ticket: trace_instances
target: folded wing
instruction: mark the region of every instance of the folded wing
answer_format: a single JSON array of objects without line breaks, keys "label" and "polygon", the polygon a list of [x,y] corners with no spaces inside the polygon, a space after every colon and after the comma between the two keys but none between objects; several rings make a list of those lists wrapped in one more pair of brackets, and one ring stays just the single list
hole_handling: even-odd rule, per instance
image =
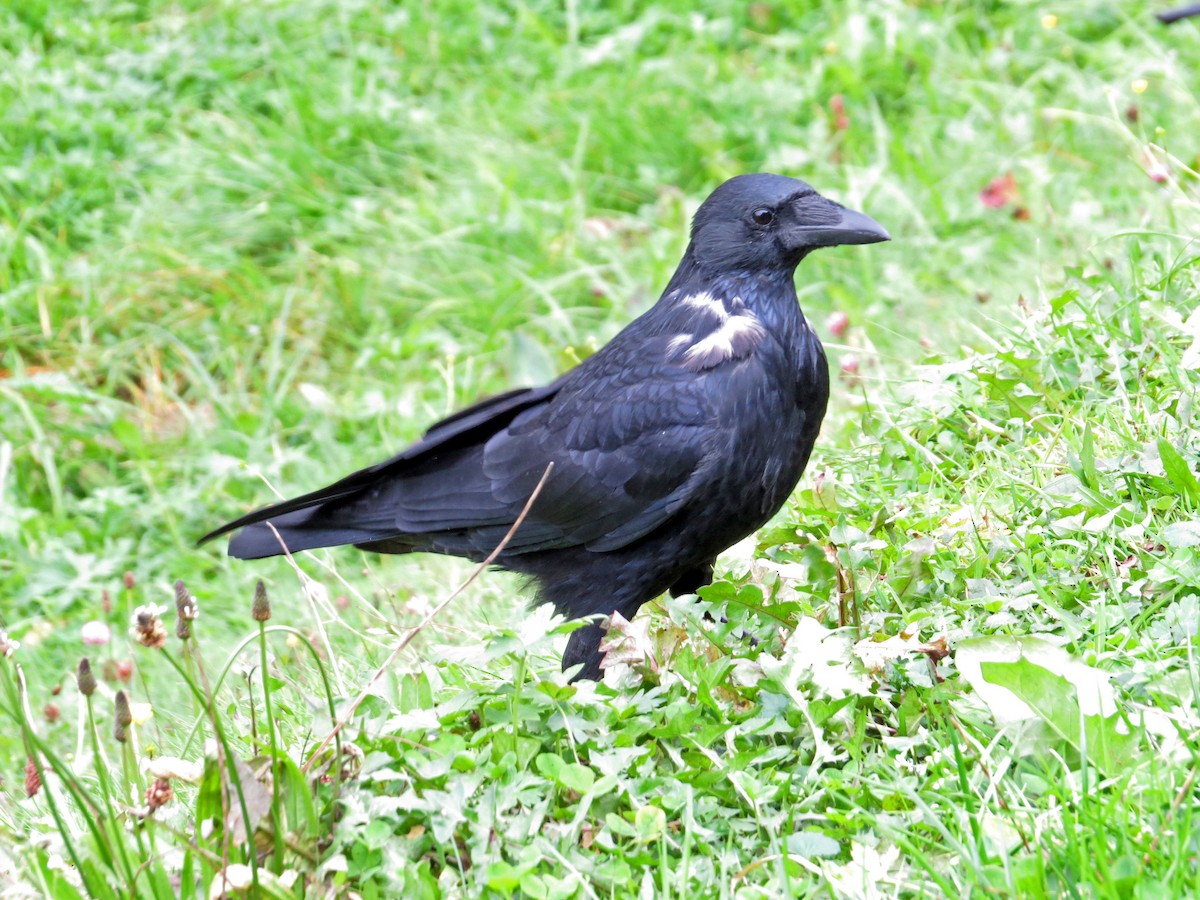
[{"label": "folded wing", "polygon": [[321,490],[253,512],[207,535],[204,540],[241,528],[230,545],[231,556],[254,558],[290,551],[351,543],[380,552],[426,550],[482,559],[496,547],[512,527],[550,462],[555,468],[528,515],[504,549],[505,556],[581,545],[598,552],[619,549],[661,526],[691,498],[700,485],[714,436],[703,380],[680,368],[624,363],[589,377],[568,377],[541,389],[515,391],[481,402],[433,426],[420,441],[392,459],[353,474]]}]

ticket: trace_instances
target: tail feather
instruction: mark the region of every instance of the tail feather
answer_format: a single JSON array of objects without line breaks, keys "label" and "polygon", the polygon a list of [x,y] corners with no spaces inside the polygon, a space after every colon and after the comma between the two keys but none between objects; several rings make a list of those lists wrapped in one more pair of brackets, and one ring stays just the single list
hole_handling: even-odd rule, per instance
[{"label": "tail feather", "polygon": [[[284,527],[297,527],[286,541],[289,549],[309,549],[347,543],[376,541],[396,537],[395,526],[383,534],[359,520],[354,527],[339,527],[337,521],[326,521],[323,526],[299,527],[309,516],[296,519],[284,518],[308,510],[319,510],[325,515],[351,501],[354,497],[389,480],[415,474],[417,466],[439,453],[443,455],[472,448],[481,449],[489,437],[505,427],[522,411],[551,399],[558,390],[557,382],[539,389],[518,389],[484,400],[445,419],[431,427],[422,439],[391,459],[351,474],[335,483],[313,492],[253,511],[200,537],[199,544],[239,529],[247,529],[248,535],[234,538],[230,546],[231,555],[241,558],[259,558],[284,552],[277,537],[263,523],[271,521],[283,536]],[[433,503],[436,497],[420,498],[418,485],[411,487],[415,503]],[[462,488],[461,480],[451,478],[447,484]],[[444,487],[440,490],[444,496],[454,496],[454,491]],[[440,472],[445,473],[445,461],[443,457]]]},{"label": "tail feather", "polygon": [[379,531],[350,527],[339,527],[334,524],[314,524],[310,527],[304,527],[309,515],[308,509],[274,518],[250,523],[231,539],[228,551],[230,556],[241,559],[258,559],[306,550],[379,540],[383,535]]},{"label": "tail feather", "polygon": [[286,515],[307,510],[359,493],[365,485],[370,483],[370,478],[366,476],[375,474],[369,469],[357,472],[327,487],[253,511],[225,524],[201,537],[197,543],[201,544],[235,530],[269,520],[279,520]]}]

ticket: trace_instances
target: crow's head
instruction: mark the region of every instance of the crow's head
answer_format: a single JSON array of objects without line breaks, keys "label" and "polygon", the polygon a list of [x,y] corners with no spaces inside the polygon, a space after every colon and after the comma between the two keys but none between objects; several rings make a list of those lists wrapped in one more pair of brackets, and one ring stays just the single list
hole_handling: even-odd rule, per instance
[{"label": "crow's head", "polygon": [[718,187],[701,206],[694,218],[692,230],[692,253],[698,266],[713,271],[728,271],[732,269],[791,271],[803,257],[816,248],[847,244],[863,244],[890,240],[887,231],[870,217],[842,206],[823,197],[803,181],[768,173],[738,175]]}]

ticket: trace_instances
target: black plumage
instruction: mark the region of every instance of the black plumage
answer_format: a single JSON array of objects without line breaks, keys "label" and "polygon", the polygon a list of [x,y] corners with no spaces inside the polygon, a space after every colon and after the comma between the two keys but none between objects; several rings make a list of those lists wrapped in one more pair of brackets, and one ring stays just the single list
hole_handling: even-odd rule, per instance
[{"label": "black plumage", "polygon": [[1177,21],[1196,16],[1200,16],[1200,3],[1194,3],[1157,13],[1156,16],[1160,22],[1169,25]]},{"label": "black plumage", "polygon": [[[870,218],[825,199],[804,182],[768,173],[734,177],[715,190],[694,217],[690,244],[660,300],[592,356],[545,387],[515,390],[481,402],[432,426],[421,440],[386,462],[361,470],[321,490],[250,513],[212,532],[203,541],[237,529],[229,554],[246,559],[279,555],[281,539],[291,551],[347,544],[382,553],[437,552],[483,561],[513,525],[550,462],[555,466],[526,518],[495,561],[498,566],[533,578],[540,598],[572,618],[619,612],[630,619],[642,604],[663,592],[690,593],[711,580],[715,556],[765,523],[782,506],[800,478],[818,434],[829,394],[828,366],[820,342],[800,310],[793,280],[796,264],[814,248],[889,240],[886,231]],[[603,627],[597,621],[571,634],[562,666],[583,665],[576,677],[599,678]]]}]

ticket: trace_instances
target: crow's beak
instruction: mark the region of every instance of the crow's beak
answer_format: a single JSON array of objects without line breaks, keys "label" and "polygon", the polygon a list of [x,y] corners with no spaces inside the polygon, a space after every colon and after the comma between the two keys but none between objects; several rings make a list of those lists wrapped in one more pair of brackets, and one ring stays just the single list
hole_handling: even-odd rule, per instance
[{"label": "crow's beak", "polygon": [[850,209],[838,207],[839,216],[838,220],[829,224],[798,226],[791,229],[790,236],[794,246],[798,248],[812,248],[856,244],[866,244],[891,240],[890,236],[884,227],[865,214]]}]

